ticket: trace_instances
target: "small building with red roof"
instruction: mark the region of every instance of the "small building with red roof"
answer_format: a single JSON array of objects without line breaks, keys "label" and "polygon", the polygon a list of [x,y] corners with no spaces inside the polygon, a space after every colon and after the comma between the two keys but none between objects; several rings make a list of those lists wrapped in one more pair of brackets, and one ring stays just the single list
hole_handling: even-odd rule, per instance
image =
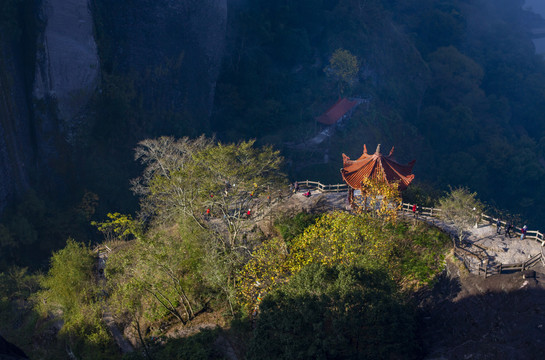
[{"label": "small building with red roof", "polygon": [[357,100],[349,100],[345,98],[341,98],[322,115],[316,118],[316,121],[322,124],[327,125],[331,125],[335,124],[341,120],[345,115],[349,115],[355,108],[360,102]]},{"label": "small building with red roof", "polygon": [[349,199],[352,199],[354,190],[361,190],[362,182],[365,178],[381,178],[389,183],[398,182],[398,186],[399,190],[403,190],[407,188],[414,178],[412,170],[416,160],[412,161],[406,165],[399,164],[393,157],[394,146],[391,150],[387,157],[380,153],[380,143],[374,154],[368,154],[364,144],[363,154],[356,160],[351,160],[347,155],[343,154],[343,166],[341,173],[343,179],[349,187]]}]

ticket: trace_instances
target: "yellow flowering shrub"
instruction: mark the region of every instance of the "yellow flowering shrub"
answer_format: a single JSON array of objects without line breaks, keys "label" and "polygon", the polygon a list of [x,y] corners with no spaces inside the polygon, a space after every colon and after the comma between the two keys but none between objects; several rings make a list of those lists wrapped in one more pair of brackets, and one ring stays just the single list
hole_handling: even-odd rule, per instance
[{"label": "yellow flowering shrub", "polygon": [[413,226],[401,221],[384,224],[383,220],[368,213],[354,214],[343,212],[334,212],[324,214],[301,234],[293,239],[289,248],[282,239],[274,239],[266,242],[253,253],[253,257],[240,271],[237,278],[237,298],[244,307],[251,311],[259,303],[258,298],[299,272],[305,267],[311,264],[320,264],[324,266],[334,266],[340,264],[348,266],[363,262],[381,267],[387,270],[391,277],[404,287],[415,287],[430,281],[440,268],[443,255],[449,243],[449,238],[438,230],[423,224]]}]

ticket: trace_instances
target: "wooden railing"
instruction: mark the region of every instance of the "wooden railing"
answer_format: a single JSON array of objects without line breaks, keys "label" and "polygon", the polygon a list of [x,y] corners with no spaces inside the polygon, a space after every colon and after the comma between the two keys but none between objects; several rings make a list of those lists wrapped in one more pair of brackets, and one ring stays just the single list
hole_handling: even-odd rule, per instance
[{"label": "wooden railing", "polygon": [[479,266],[479,273],[486,277],[491,275],[500,274],[504,272],[517,271],[523,271],[528,269],[535,264],[541,260],[543,263],[543,250],[541,252],[533,256],[526,261],[521,263],[510,264],[494,263],[491,264],[487,262],[483,263]]},{"label": "wooden railing", "polygon": [[[418,215],[422,215],[434,217],[437,217],[441,211],[441,209],[429,207],[418,207],[417,213]],[[404,212],[412,212],[413,206],[415,204],[403,203],[402,202],[402,206],[401,210]]]},{"label": "wooden railing", "polygon": [[[511,264],[489,263],[488,259],[480,259],[481,263],[478,268],[478,272],[486,277],[490,275],[499,274],[506,271],[524,271],[539,261],[541,261],[545,267],[545,241],[544,234],[537,230],[527,230],[524,238],[533,239],[539,242],[541,246],[541,251],[526,261],[521,263]],[[306,180],[298,182],[300,188],[315,190],[325,193],[330,192],[343,192],[348,190],[347,184],[326,185],[319,182]],[[419,207],[417,211],[418,216],[422,215],[432,217],[438,217],[441,212],[441,209],[430,207]],[[489,223],[491,226],[497,224],[498,219],[482,213],[478,215],[477,223]],[[470,264],[464,256],[469,256],[463,252],[464,248],[455,248],[455,255],[460,258],[467,268]],[[406,203],[402,203],[401,208],[402,212],[412,213],[414,204]],[[522,228],[513,226],[513,233],[517,236],[521,236],[522,232]],[[505,229],[506,223],[500,220],[501,227]],[[480,258],[477,254],[469,253],[473,256]]]},{"label": "wooden railing", "polygon": [[306,189],[317,190],[324,193],[331,192],[343,192],[348,190],[348,188],[347,184],[342,184],[328,185],[313,181],[306,180],[304,181],[298,181],[298,184],[301,189]]},{"label": "wooden railing", "polygon": [[[524,238],[533,239],[539,242],[541,246],[541,251],[524,262],[512,264],[490,263],[487,258],[484,262],[481,258],[481,263],[478,268],[478,273],[483,275],[485,277],[509,271],[524,271],[541,260],[545,266],[545,252],[544,247],[545,245],[544,234],[537,230],[527,230]],[[441,210],[436,208],[418,207],[418,215],[424,215],[433,217],[438,216]],[[488,223],[492,225],[497,224],[498,219],[482,213],[478,216],[478,223]],[[468,269],[468,262],[466,258],[467,254],[454,251],[458,258],[461,258],[464,264]],[[413,204],[403,203],[402,206],[402,210],[412,212]],[[513,233],[517,236],[521,236],[522,232],[522,229],[518,227],[513,227]],[[506,222],[500,221],[501,227],[505,228]]]}]

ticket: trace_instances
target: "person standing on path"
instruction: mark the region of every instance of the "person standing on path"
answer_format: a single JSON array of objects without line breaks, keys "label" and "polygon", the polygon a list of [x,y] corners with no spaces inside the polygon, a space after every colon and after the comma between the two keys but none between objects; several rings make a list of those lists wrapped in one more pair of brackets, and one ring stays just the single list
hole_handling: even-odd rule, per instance
[{"label": "person standing on path", "polygon": [[501,221],[498,217],[496,224],[497,228],[497,234],[501,234]]},{"label": "person standing on path", "polygon": [[414,216],[416,219],[417,215],[417,211],[418,207],[416,204],[413,204],[412,210],[413,214],[413,218]]},{"label": "person standing on path", "polygon": [[508,221],[505,226],[505,235],[509,237],[510,238],[511,236],[510,231],[512,226]]},{"label": "person standing on path", "polygon": [[527,230],[527,226],[525,224],[521,230],[521,240],[523,240],[525,238]]}]

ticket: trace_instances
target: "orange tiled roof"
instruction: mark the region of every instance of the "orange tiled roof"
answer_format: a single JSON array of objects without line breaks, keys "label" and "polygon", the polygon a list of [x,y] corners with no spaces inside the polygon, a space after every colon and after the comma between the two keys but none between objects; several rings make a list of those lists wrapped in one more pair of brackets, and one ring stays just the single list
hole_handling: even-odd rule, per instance
[{"label": "orange tiled roof", "polygon": [[330,108],[322,115],[316,118],[316,121],[327,125],[331,125],[335,123],[341,119],[346,113],[358,105],[358,101],[355,100],[353,101],[348,100],[345,98],[340,99]]},{"label": "orange tiled roof", "polygon": [[382,168],[382,173],[388,182],[399,181],[399,189],[402,190],[408,187],[414,178],[412,173],[412,169],[415,163],[415,159],[406,165],[402,165],[395,161],[392,156],[394,150],[393,146],[388,156],[385,156],[380,153],[380,143],[375,153],[371,155],[367,154],[367,150],[365,144],[363,154],[356,160],[352,160],[343,153],[343,169],[341,169],[341,173],[344,180],[349,186],[355,189],[360,189],[363,178],[376,177],[381,173],[378,168]]}]

